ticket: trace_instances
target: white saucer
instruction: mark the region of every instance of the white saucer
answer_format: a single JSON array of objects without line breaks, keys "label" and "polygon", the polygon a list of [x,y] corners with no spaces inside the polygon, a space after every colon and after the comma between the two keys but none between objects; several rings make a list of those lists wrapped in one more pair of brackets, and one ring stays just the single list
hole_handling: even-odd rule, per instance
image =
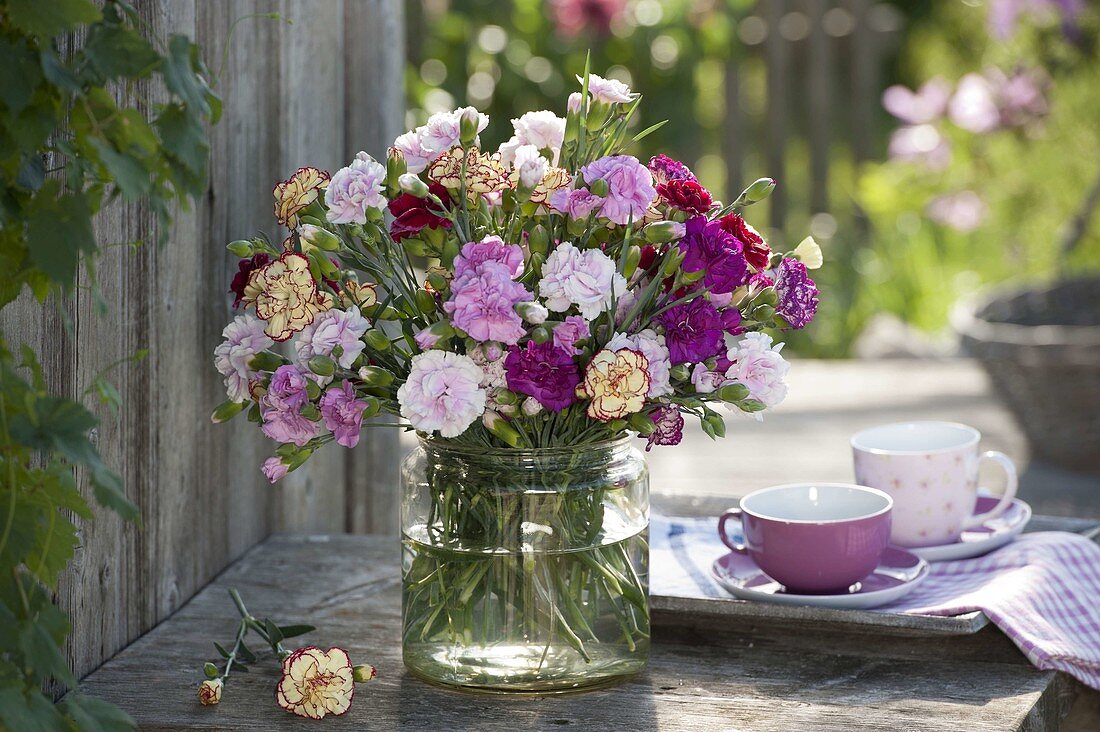
[{"label": "white saucer", "polygon": [[[1027,503],[1015,498],[1006,510],[1001,516],[984,522],[981,526],[964,531],[959,540],[951,544],[923,547],[908,547],[909,551],[931,562],[958,560],[976,557],[990,552],[1010,542],[1024,530],[1032,515],[1032,509]],[[978,496],[975,513],[983,513],[992,509],[998,502],[998,496]]]},{"label": "white saucer", "polygon": [[850,587],[846,593],[814,595],[791,594],[780,584],[766,575],[749,555],[731,552],[714,561],[711,569],[713,577],[720,585],[737,598],[781,604],[848,609],[863,609],[876,607],[896,601],[910,592],[928,576],[930,569],[928,562],[905,549],[890,546],[885,551],[878,567],[870,576]]}]

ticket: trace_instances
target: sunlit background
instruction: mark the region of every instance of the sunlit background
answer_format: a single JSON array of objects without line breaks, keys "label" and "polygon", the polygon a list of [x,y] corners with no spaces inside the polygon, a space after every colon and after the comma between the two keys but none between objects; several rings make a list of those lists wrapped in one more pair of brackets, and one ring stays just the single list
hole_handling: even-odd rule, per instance
[{"label": "sunlit background", "polygon": [[422,123],[430,113],[472,103],[492,117],[483,139],[494,146],[511,135],[510,119],[531,108],[561,112],[589,51],[594,72],[620,79],[645,96],[637,129],[667,118],[670,123],[646,140],[638,156],[663,151],[688,163],[717,198],[728,201],[755,178],[767,175],[780,180],[774,197],[748,214],[778,248],[792,247],[810,233],[822,244],[828,262],[817,279],[827,293],[815,324],[790,342],[802,354],[835,357],[858,355],[944,355],[958,349],[948,319],[957,300],[995,281],[1041,281],[1100,268],[1100,219],[1088,226],[1089,194],[1100,181],[1100,10],[1084,0],[1020,0],[895,2],[791,0],[416,0],[407,4],[409,128]]}]

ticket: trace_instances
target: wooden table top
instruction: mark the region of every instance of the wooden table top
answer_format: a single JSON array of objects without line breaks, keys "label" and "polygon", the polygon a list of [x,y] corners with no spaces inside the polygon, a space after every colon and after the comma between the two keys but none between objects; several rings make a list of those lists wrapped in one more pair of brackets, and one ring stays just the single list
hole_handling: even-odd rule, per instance
[{"label": "wooden table top", "polygon": [[[1066,675],[1034,670],[1005,636],[991,626],[969,636],[917,639],[854,632],[743,624],[721,627],[711,618],[682,618],[682,624],[655,623],[651,663],[646,673],[610,689],[557,697],[509,697],[466,694],[432,687],[407,675],[401,662],[399,549],[395,539],[366,535],[275,535],[251,550],[181,609],[84,680],[81,689],[119,704],[147,730],[238,729],[474,730],[484,731],[533,729],[703,731],[846,730],[934,731],[1053,730],[1083,688]],[[357,690],[350,713],[321,723],[290,716],[273,702],[278,665],[268,654],[247,673],[231,676],[219,706],[202,708],[195,696],[203,662],[214,658],[212,642],[231,643],[238,617],[226,589],[238,587],[253,614],[283,623],[309,622],[319,629],[298,641],[323,647],[346,647],[354,662],[376,664],[379,678]]]}]

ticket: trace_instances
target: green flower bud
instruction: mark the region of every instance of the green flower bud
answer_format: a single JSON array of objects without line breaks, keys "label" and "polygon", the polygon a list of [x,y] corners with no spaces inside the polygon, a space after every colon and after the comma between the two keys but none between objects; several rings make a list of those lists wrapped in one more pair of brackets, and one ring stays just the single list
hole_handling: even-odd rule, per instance
[{"label": "green flower bud", "polygon": [[460,134],[460,141],[464,149],[471,146],[477,138],[480,124],[480,115],[474,108],[468,108],[461,114],[459,122]]},{"label": "green flower bud", "polygon": [[375,667],[369,664],[353,665],[353,680],[357,683],[363,683],[368,682],[375,678],[377,674]]},{"label": "green flower bud", "polygon": [[377,351],[383,352],[388,350],[391,346],[391,342],[387,335],[379,329],[375,328],[367,331],[363,337],[368,346]]},{"label": "green flower bud", "polygon": [[528,248],[533,253],[546,254],[549,249],[549,242],[550,238],[547,230],[543,225],[539,224],[534,227],[529,233],[528,238]]},{"label": "green flower bud", "polygon": [[677,272],[683,260],[683,253],[677,248],[673,248],[667,254],[661,270],[663,276],[668,277],[674,276]]},{"label": "green flower bud", "polygon": [[678,364],[670,368],[670,375],[674,381],[686,381],[690,379],[691,372],[689,367],[685,364]]},{"label": "green flower bud", "polygon": [[402,191],[418,198],[424,198],[428,196],[429,190],[428,185],[416,175],[411,173],[405,173],[398,177],[398,185]]},{"label": "green flower bud", "polygon": [[684,224],[673,221],[658,221],[650,224],[644,227],[641,232],[642,238],[651,243],[666,243],[682,237],[684,232]]},{"label": "green flower bud", "polygon": [[417,237],[406,237],[401,240],[400,245],[412,256],[426,257],[430,255],[432,250],[428,243]]},{"label": "green flower bud", "polygon": [[712,437],[725,437],[725,423],[723,417],[719,414],[713,411],[706,414],[703,419],[703,427],[705,432]]},{"label": "green flower bud", "polygon": [[616,419],[607,423],[609,429],[613,432],[619,432],[627,428],[628,424],[626,420],[620,419]]},{"label": "green flower bud", "polygon": [[427,279],[432,288],[439,293],[443,293],[447,291],[450,283],[447,277],[441,271],[428,271]]},{"label": "green flower bud", "polygon": [[493,400],[498,403],[504,405],[514,405],[519,403],[519,394],[504,388],[497,388],[493,393]]},{"label": "green flower bud", "polygon": [[530,333],[531,340],[538,344],[542,344],[551,340],[552,336],[552,330],[543,325],[539,325],[531,330]]},{"label": "green flower bud", "polygon": [[387,187],[394,189],[399,188],[398,179],[407,172],[407,165],[403,152],[391,146],[387,153],[386,167],[387,173]]},{"label": "green flower bud", "polygon": [[767,287],[760,291],[753,299],[753,303],[757,305],[769,305],[773,306],[777,304],[778,300],[778,296],[774,287]]},{"label": "green flower bud", "polygon": [[289,361],[279,355],[269,351],[263,351],[254,355],[249,361],[249,367],[255,371],[268,371],[272,372]]},{"label": "green flower bud", "polygon": [[311,379],[306,379],[306,386],[307,396],[312,400],[319,399],[321,391],[319,384],[315,381]]},{"label": "green flower bud", "polygon": [[776,186],[776,180],[769,178],[761,178],[755,181],[742,192],[737,201],[746,205],[755,203],[764,200],[769,196]]},{"label": "green flower bud", "polygon": [[738,408],[745,412],[752,413],[763,411],[766,409],[766,405],[761,401],[754,399],[745,399],[737,403]]},{"label": "green flower bud", "polygon": [[235,240],[227,245],[227,250],[236,256],[241,257],[250,257],[254,252],[254,248],[252,242],[245,240]]},{"label": "green flower bud", "polygon": [[433,313],[436,309],[436,303],[434,297],[424,289],[418,289],[415,294],[416,305],[420,313],[425,314]]},{"label": "green flower bud", "polygon": [[313,450],[306,448],[301,448],[294,453],[289,459],[284,461],[287,464],[288,472],[295,470],[307,461],[312,454]]},{"label": "green flower bud", "polygon": [[298,229],[298,233],[303,243],[308,244],[322,250],[329,251],[336,251],[340,249],[341,245],[340,239],[336,235],[324,228],[315,225],[302,223]]},{"label": "green flower bud", "polygon": [[716,395],[720,400],[730,403],[735,403],[745,399],[749,393],[748,387],[740,383],[730,383],[724,385],[717,390]]},{"label": "green flower bud", "polygon": [[641,248],[636,245],[629,245],[625,258],[622,275],[627,279],[630,279],[636,271],[640,263],[642,253]]},{"label": "green flower bud", "polygon": [[706,274],[705,268],[703,268],[690,272],[681,270],[681,281],[686,284],[690,284],[701,280]]},{"label": "green flower bud", "polygon": [[607,181],[603,179],[597,179],[589,184],[589,189],[592,194],[602,197],[606,197],[609,192],[609,185]]},{"label": "green flower bud", "polygon": [[309,369],[315,374],[322,376],[330,376],[335,372],[336,364],[329,357],[322,355],[316,355],[309,359],[307,363]]},{"label": "green flower bud", "polygon": [[219,673],[217,666],[213,663],[209,662],[205,662],[203,669],[206,678],[213,679],[218,677]]},{"label": "green flower bud", "polygon": [[764,322],[769,321],[775,314],[775,308],[770,305],[762,304],[755,308],[752,312],[752,317],[759,321]]},{"label": "green flower bud", "polygon": [[321,420],[322,416],[318,408],[314,404],[310,403],[302,406],[299,411],[300,415],[310,421],[317,422]]},{"label": "green flower bud", "polygon": [[486,410],[483,416],[483,424],[490,432],[507,444],[512,447],[518,446],[520,439],[519,433],[497,412],[493,410]]},{"label": "green flower bud", "polygon": [[368,385],[373,386],[389,386],[393,381],[394,375],[387,370],[377,366],[364,366],[359,369],[358,374],[361,380]]},{"label": "green flower bud", "polygon": [[230,420],[242,411],[247,403],[243,401],[242,402],[226,401],[216,407],[211,416],[211,421],[215,424],[219,424]]}]

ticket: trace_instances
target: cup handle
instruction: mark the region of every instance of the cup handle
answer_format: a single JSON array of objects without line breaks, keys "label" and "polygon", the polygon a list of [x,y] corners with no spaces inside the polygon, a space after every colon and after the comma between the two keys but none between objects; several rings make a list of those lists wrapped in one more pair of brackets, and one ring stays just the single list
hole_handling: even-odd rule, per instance
[{"label": "cup handle", "polygon": [[1016,494],[1018,485],[1017,471],[1012,460],[1003,453],[996,451],[986,451],[981,456],[981,460],[989,459],[999,464],[1006,474],[1006,485],[1004,493],[997,505],[989,511],[971,517],[964,522],[964,528],[974,528],[989,520],[1000,516],[1011,504]]},{"label": "cup handle", "polygon": [[743,513],[740,508],[729,508],[720,517],[718,525],[718,531],[719,537],[724,544],[733,551],[742,554],[746,553],[746,549],[744,545],[734,542],[729,536],[726,530],[727,521],[734,519],[740,521]]}]

